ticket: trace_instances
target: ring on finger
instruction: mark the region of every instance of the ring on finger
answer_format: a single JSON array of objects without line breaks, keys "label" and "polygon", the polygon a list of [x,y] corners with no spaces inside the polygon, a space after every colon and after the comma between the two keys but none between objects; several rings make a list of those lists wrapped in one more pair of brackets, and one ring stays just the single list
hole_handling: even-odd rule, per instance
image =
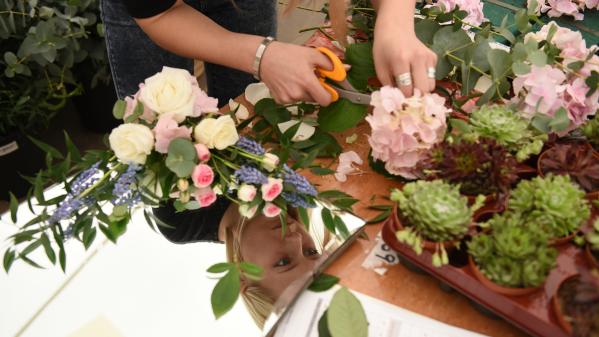
[{"label": "ring on finger", "polygon": [[427,68],[427,77],[431,79],[435,79],[436,77],[436,69],[434,67],[431,67]]},{"label": "ring on finger", "polygon": [[411,74],[407,72],[396,76],[396,83],[401,86],[409,86],[413,83],[412,82]]}]

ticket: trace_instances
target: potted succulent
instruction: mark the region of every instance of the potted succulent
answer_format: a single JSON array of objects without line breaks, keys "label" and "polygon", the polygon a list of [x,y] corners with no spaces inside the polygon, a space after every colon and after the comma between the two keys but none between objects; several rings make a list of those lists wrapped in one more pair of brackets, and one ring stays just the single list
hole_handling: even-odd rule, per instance
[{"label": "potted succulent", "polygon": [[527,226],[538,223],[548,235],[550,240],[556,244],[568,242],[574,236],[581,226],[587,222],[590,216],[590,207],[584,192],[580,187],[572,182],[569,176],[549,174],[545,177],[536,177],[529,181],[521,181],[511,193],[508,203],[508,212],[520,214],[523,225]]},{"label": "potted succulent", "polygon": [[460,185],[451,185],[440,180],[422,181],[407,183],[402,190],[394,189],[391,194],[391,200],[398,203],[397,210],[395,214],[399,229],[396,233],[397,240],[410,246],[417,254],[421,254],[422,250],[426,249],[432,253],[432,262],[434,266],[441,266],[449,263],[447,249],[455,247],[466,234],[471,225],[474,212],[484,204],[484,196],[477,197],[474,205],[469,206],[467,197],[460,195]]},{"label": "potted succulent", "polygon": [[558,323],[564,331],[573,336],[597,336],[599,333],[599,277],[598,272],[595,268],[594,270],[581,270],[580,273],[567,278],[561,282],[556,293],[551,299],[551,304]]},{"label": "potted succulent", "polygon": [[[86,59],[89,54],[81,45],[88,38],[90,30],[96,30],[96,20],[89,15],[90,8],[97,12],[98,1],[69,2],[65,1],[30,1],[7,1],[0,3],[0,110],[0,168],[3,177],[0,187],[1,192],[11,190],[22,195],[26,189],[26,181],[19,176],[18,172],[27,175],[37,172],[43,163],[43,155],[32,152],[32,146],[25,134],[34,135],[46,129],[54,116],[66,106],[69,98],[81,93],[81,89],[71,70],[75,64]],[[41,158],[38,163],[30,158]]]},{"label": "potted succulent", "polygon": [[591,266],[592,268],[599,269],[599,217],[594,222],[590,231],[586,234],[585,238],[586,243],[585,248],[585,257],[587,261]]},{"label": "potted succulent", "polygon": [[543,176],[549,173],[567,175],[588,193],[595,194],[599,193],[599,155],[588,143],[570,142],[558,144],[543,152],[539,158],[538,165],[538,175]]},{"label": "potted succulent", "polygon": [[435,146],[423,161],[419,162],[419,170],[426,180],[441,179],[453,184],[459,184],[461,193],[469,197],[472,203],[474,196],[481,194],[486,195],[486,204],[503,211],[502,203],[496,203],[506,196],[511,188],[518,178],[516,171],[517,161],[505,148],[494,140],[489,138],[481,138],[476,141],[461,141],[451,142],[445,141]]},{"label": "potted succulent", "polygon": [[506,212],[502,214],[497,214],[488,222],[491,232],[476,235],[468,244],[469,262],[471,270],[475,277],[488,288],[498,293],[513,296],[525,295],[535,291],[543,284],[550,271],[556,264],[557,250],[549,246],[549,239],[545,232],[542,223],[527,223],[527,227],[522,225],[524,220],[519,213]]},{"label": "potted succulent", "polygon": [[451,124],[457,129],[458,135],[466,139],[473,140],[477,140],[481,137],[485,137],[493,139],[499,144],[505,147],[520,162],[527,160],[530,156],[539,155],[548,136],[531,127],[530,121],[526,119],[506,105],[484,105],[474,110],[469,116],[467,123],[462,120],[452,120]]}]

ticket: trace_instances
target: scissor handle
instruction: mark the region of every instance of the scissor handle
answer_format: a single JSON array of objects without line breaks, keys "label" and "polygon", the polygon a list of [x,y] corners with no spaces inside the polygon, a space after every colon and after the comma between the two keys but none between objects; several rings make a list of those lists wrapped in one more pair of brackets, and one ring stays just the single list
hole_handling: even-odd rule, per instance
[{"label": "scissor handle", "polygon": [[326,83],[324,78],[319,78],[319,80],[322,86],[331,96],[331,102],[335,102],[339,99],[339,95],[337,91],[333,87]]},{"label": "scissor handle", "polygon": [[319,74],[320,72],[321,77],[325,77],[329,78],[334,81],[344,81],[347,75],[344,66],[342,62],[332,51],[327,48],[323,47],[318,47],[317,50],[327,56],[333,65],[333,69],[329,71],[318,67]]}]

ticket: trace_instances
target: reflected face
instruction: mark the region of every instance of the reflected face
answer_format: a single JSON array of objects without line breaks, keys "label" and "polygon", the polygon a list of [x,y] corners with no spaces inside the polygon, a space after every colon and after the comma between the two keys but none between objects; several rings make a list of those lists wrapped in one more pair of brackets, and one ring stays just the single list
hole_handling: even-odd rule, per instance
[{"label": "reflected face", "polygon": [[310,235],[298,221],[288,216],[285,236],[282,236],[282,227],[278,217],[270,218],[262,216],[257,216],[245,225],[241,240],[241,254],[244,260],[259,265],[264,271],[262,280],[257,283],[271,298],[276,300],[290,283],[297,279],[302,275],[313,270],[320,255]]}]

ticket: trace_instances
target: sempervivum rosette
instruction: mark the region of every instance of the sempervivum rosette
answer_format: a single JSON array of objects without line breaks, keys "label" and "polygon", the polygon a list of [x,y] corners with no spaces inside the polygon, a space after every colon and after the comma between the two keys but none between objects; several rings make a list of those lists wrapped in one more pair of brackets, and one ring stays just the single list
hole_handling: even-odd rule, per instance
[{"label": "sempervivum rosette", "polygon": [[372,114],[365,118],[372,128],[369,140],[373,158],[385,162],[385,168],[389,173],[411,179],[417,178],[413,171],[417,164],[430,149],[437,143],[443,140],[446,129],[446,116],[449,111],[444,105],[445,101],[442,97],[436,94],[421,95],[416,89],[414,96],[407,99],[398,88],[386,86],[373,93],[371,103],[374,107]]}]

